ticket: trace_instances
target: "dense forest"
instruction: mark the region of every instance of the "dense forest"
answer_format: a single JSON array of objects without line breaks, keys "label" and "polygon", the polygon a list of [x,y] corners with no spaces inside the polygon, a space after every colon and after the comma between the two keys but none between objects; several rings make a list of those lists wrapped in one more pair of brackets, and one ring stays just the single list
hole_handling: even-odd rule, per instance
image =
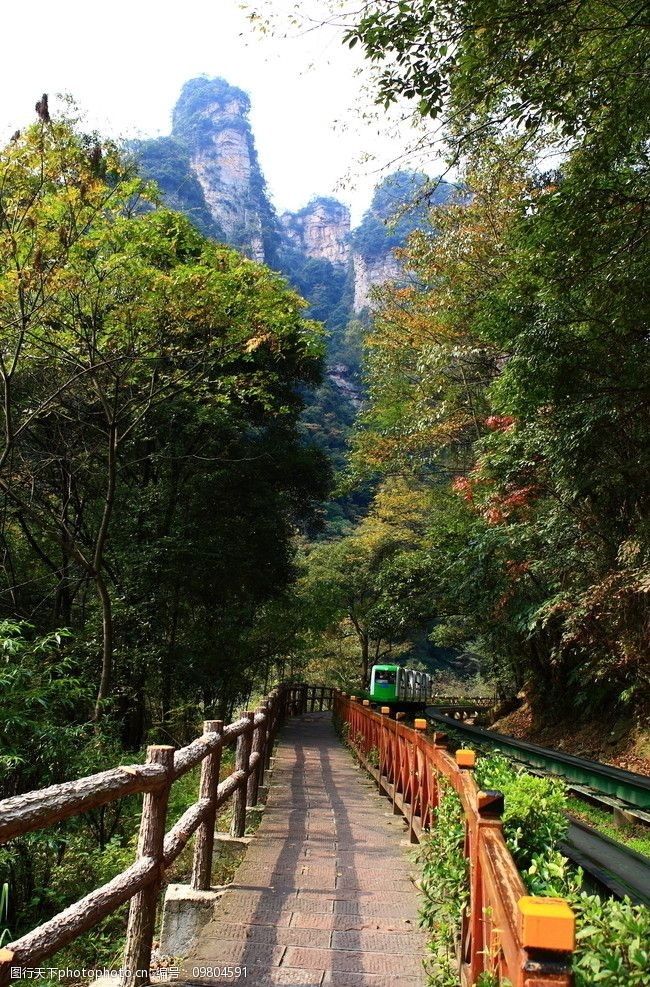
[{"label": "dense forest", "polygon": [[482,672],[506,695],[521,691],[549,718],[628,710],[642,719],[650,699],[647,647],[649,626],[648,511],[648,98],[644,68],[648,48],[640,8],[596,3],[516,7],[502,2],[438,6],[413,0],[397,5],[372,2],[361,17],[350,15],[345,41],[374,63],[378,105],[413,100],[421,118],[445,122],[449,160],[459,175],[457,200],[433,207],[399,252],[409,281],[385,288],[364,343],[367,399],[354,436],[350,470],[353,478],[372,477],[378,489],[368,514],[348,536],[313,552],[311,574],[320,584],[341,589],[336,603],[357,631],[363,656],[377,656],[430,621],[434,641],[478,655]]},{"label": "dense forest", "polygon": [[[253,651],[261,664],[290,651],[285,641],[275,652],[271,640],[283,627],[275,612],[293,575],[290,540],[328,490],[328,471],[323,456],[301,443],[296,424],[303,404],[298,389],[319,380],[322,330],[302,317],[303,302],[270,270],[202,237],[182,215],[155,206],[155,191],[127,170],[113,147],[87,142],[68,120],[33,125],[4,151],[2,164],[4,281],[2,297],[3,493],[2,533],[7,654],[22,653],[20,674],[9,660],[6,673],[24,676],[12,687],[17,718],[25,717],[24,701],[70,703],[78,713],[83,692],[96,722],[116,714],[130,745],[139,746],[152,719],[144,720],[145,685],[161,724],[178,705],[178,682],[194,683],[182,698],[227,711],[242,692],[237,669],[247,666]],[[18,734],[6,705],[2,712],[19,761],[30,740]],[[45,642],[38,635],[64,627],[66,637]],[[32,761],[28,770],[37,778],[39,766]]]},{"label": "dense forest", "polygon": [[[186,90],[172,136],[125,149],[83,129],[73,114],[51,117],[45,97],[37,118],[0,151],[0,556],[3,576],[0,594],[0,786],[2,798],[90,772],[156,740],[186,741],[205,717],[227,717],[288,675],[339,686],[366,685],[371,663],[389,656],[495,689],[503,699],[525,698],[538,716],[575,721],[599,714],[643,725],[650,704],[649,351],[650,296],[648,35],[642,6],[631,1],[515,4],[497,0],[432,5],[428,0],[365,3],[360,14],[340,12],[344,44],[364,50],[379,108],[406,104],[426,127],[444,124],[447,182],[407,169],[380,186],[366,218],[345,242],[359,267],[390,255],[392,275],[356,310],[352,266],[309,255],[286,239],[258,171],[253,175],[263,211],[230,233],[216,223],[187,163],[207,146],[200,83]],[[65,859],[65,838],[55,844],[25,839],[16,858],[0,853],[0,882],[12,884],[11,925],[17,929],[60,904],[34,890]],[[133,834],[117,822],[112,833],[124,846]],[[249,130],[231,122],[255,159]],[[261,256],[251,260],[251,238],[259,237]]]}]

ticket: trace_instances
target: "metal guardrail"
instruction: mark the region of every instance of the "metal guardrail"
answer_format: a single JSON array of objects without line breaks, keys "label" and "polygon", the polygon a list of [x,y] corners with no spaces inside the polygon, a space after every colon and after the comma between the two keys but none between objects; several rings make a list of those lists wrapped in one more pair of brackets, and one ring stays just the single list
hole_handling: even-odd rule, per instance
[{"label": "metal guardrail", "polygon": [[628,897],[635,903],[650,906],[650,859],[639,853],[613,840],[579,820],[571,817],[566,838],[559,846],[561,852],[579,866],[609,893],[619,898]]}]

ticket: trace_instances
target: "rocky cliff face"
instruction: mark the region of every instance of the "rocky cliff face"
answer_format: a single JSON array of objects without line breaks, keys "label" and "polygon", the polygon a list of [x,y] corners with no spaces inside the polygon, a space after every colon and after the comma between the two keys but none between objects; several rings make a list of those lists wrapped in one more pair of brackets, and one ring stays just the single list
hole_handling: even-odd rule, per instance
[{"label": "rocky cliff face", "polygon": [[[349,209],[334,198],[317,197],[298,212],[286,212],[279,220],[267,194],[249,121],[250,102],[247,94],[221,79],[196,78],[185,84],[174,110],[171,135],[133,144],[143,174],[157,181],[169,206],[187,214],[202,233],[240,249],[247,255],[281,272],[310,305],[304,314],[324,324],[329,333],[324,382],[309,395],[302,419],[306,434],[328,451],[339,470],[346,468],[346,437],[363,402],[362,365],[362,339],[370,321],[373,288],[387,281],[401,281],[402,272],[394,252],[423,221],[429,205],[447,197],[452,188],[442,182],[432,195],[425,175],[399,171],[380,184],[360,225],[351,231]],[[345,525],[347,517],[357,517],[360,504],[353,498],[334,509],[334,523]],[[405,209],[415,198],[421,200],[421,207]]]},{"label": "rocky cliff face", "polygon": [[206,203],[214,220],[219,223],[228,242],[242,248],[255,260],[266,261],[263,214],[271,209],[265,195],[249,120],[250,101],[244,92],[228,85],[224,80],[196,79],[186,83],[174,110],[172,134],[185,142],[189,150],[190,168],[201,186]]},{"label": "rocky cliff face", "polygon": [[351,241],[354,276],[354,311],[358,313],[372,306],[372,288],[390,281],[400,282],[403,276],[401,265],[394,253],[395,249],[404,246],[409,236],[414,230],[427,224],[428,210],[434,205],[445,203],[452,193],[454,187],[442,181],[433,186],[426,175],[418,172],[398,171],[388,176],[377,186],[370,206],[359,225],[351,234]]},{"label": "rocky cliff face", "polygon": [[284,236],[291,247],[310,258],[318,258],[328,260],[331,264],[346,265],[350,255],[349,239],[350,235],[350,214],[347,207],[334,198],[318,198],[311,201],[308,205],[298,212],[285,212],[280,219]]},{"label": "rocky cliff face", "polygon": [[[279,220],[266,192],[249,121],[250,101],[246,93],[221,79],[199,78],[186,82],[174,109],[171,136],[138,143],[135,147],[142,171],[160,184],[170,206],[187,213],[203,232],[238,248],[251,257],[283,272],[311,304],[310,314],[334,331],[341,330],[353,314],[372,306],[372,288],[387,281],[400,280],[401,271],[393,249],[404,244],[409,233],[421,224],[430,205],[448,198],[452,188],[443,182],[431,193],[426,175],[403,171],[390,176],[377,187],[373,200],[360,225],[351,232],[349,209],[336,199],[319,196],[298,212],[285,212]],[[405,212],[405,205],[416,200],[421,205]]]},{"label": "rocky cliff face", "polygon": [[[192,189],[194,199],[191,209],[183,209],[204,221],[197,224],[257,260],[273,264],[279,240],[279,223],[266,193],[264,180],[260,170],[252,132],[248,119],[250,103],[247,94],[221,79],[196,78],[185,84],[174,110],[171,137],[142,143],[136,148],[143,170],[157,180],[170,199],[170,204],[183,208],[183,190],[186,185]],[[175,166],[169,175],[171,149],[175,155]]]},{"label": "rocky cliff face", "polygon": [[403,276],[403,270],[395,255],[391,252],[368,258],[357,252],[352,254],[354,277],[354,290],[353,309],[357,314],[368,307],[372,308],[372,289],[388,282],[399,281]]}]

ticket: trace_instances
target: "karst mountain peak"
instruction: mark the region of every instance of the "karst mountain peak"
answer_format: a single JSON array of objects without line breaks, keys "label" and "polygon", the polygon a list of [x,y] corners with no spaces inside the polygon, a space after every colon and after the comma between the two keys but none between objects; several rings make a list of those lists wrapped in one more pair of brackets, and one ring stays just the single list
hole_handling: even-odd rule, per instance
[{"label": "karst mountain peak", "polygon": [[[330,196],[315,196],[303,208],[278,215],[271,200],[259,162],[253,131],[249,119],[251,102],[247,93],[224,79],[199,76],[185,83],[173,110],[170,136],[138,142],[135,148],[142,172],[157,181],[169,205],[184,211],[202,231],[241,250],[246,255],[284,273],[313,305],[316,295],[316,317],[328,322],[333,310],[344,306],[348,317],[368,306],[372,286],[399,277],[399,267],[392,250],[401,245],[414,224],[413,220],[399,221],[394,228],[386,225],[391,216],[427,179],[422,175],[405,171],[389,177],[380,185],[369,210],[356,230],[351,230],[350,211],[344,203]],[[329,305],[317,304],[327,293]]]}]

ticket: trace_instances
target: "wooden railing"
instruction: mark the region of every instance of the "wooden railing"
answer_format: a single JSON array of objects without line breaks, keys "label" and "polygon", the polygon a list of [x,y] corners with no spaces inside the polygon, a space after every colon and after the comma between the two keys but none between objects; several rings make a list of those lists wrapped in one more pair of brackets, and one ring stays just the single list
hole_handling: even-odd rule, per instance
[{"label": "wooden railing", "polygon": [[360,702],[339,691],[334,702],[335,716],[348,726],[348,740],[379,787],[390,798],[394,812],[404,814],[411,842],[419,842],[423,835],[434,832],[441,778],[446,778],[461,799],[466,821],[464,853],[469,863],[470,902],[463,917],[459,955],[462,985],[474,985],[482,972],[494,972],[499,983],[505,978],[515,987],[571,987],[573,981],[570,968],[575,936],[575,918],[567,903],[561,899],[528,896],[521,877],[504,840],[501,818],[504,797],[497,791],[480,792],[472,773],[475,758],[472,751],[458,751],[455,759],[447,752],[444,734],[425,735],[427,720],[415,720],[415,730],[400,723],[403,713],[392,719],[386,706],[381,713],[370,710],[368,701]]},{"label": "wooden railing", "polygon": [[[205,721],[203,735],[179,751],[169,746],[149,746],[146,764],[120,767],[77,780],[0,801],[0,843],[134,794],[143,793],[143,804],[136,860],[127,870],[35,929],[0,950],[0,985],[19,978],[21,970],[33,970],[42,960],[54,954],[129,900],[130,904],[122,983],[128,986],[148,983],[156,914],[164,873],[196,832],[191,882],[194,889],[205,890],[210,888],[215,824],[218,809],[233,798],[232,835],[244,836],[247,806],[257,805],[258,790],[268,766],[275,736],[285,714],[293,712],[306,687],[290,685],[273,690],[256,711],[246,712],[242,718],[227,726],[218,720]],[[166,833],[167,808],[171,786],[177,779],[201,763],[202,767],[198,799]],[[236,742],[235,769],[219,783],[221,755],[225,744]]]},{"label": "wooden railing", "polygon": [[308,712],[332,710],[333,706],[335,690],[331,687],[302,684],[288,686],[287,705],[288,712],[292,715],[302,715]]}]

